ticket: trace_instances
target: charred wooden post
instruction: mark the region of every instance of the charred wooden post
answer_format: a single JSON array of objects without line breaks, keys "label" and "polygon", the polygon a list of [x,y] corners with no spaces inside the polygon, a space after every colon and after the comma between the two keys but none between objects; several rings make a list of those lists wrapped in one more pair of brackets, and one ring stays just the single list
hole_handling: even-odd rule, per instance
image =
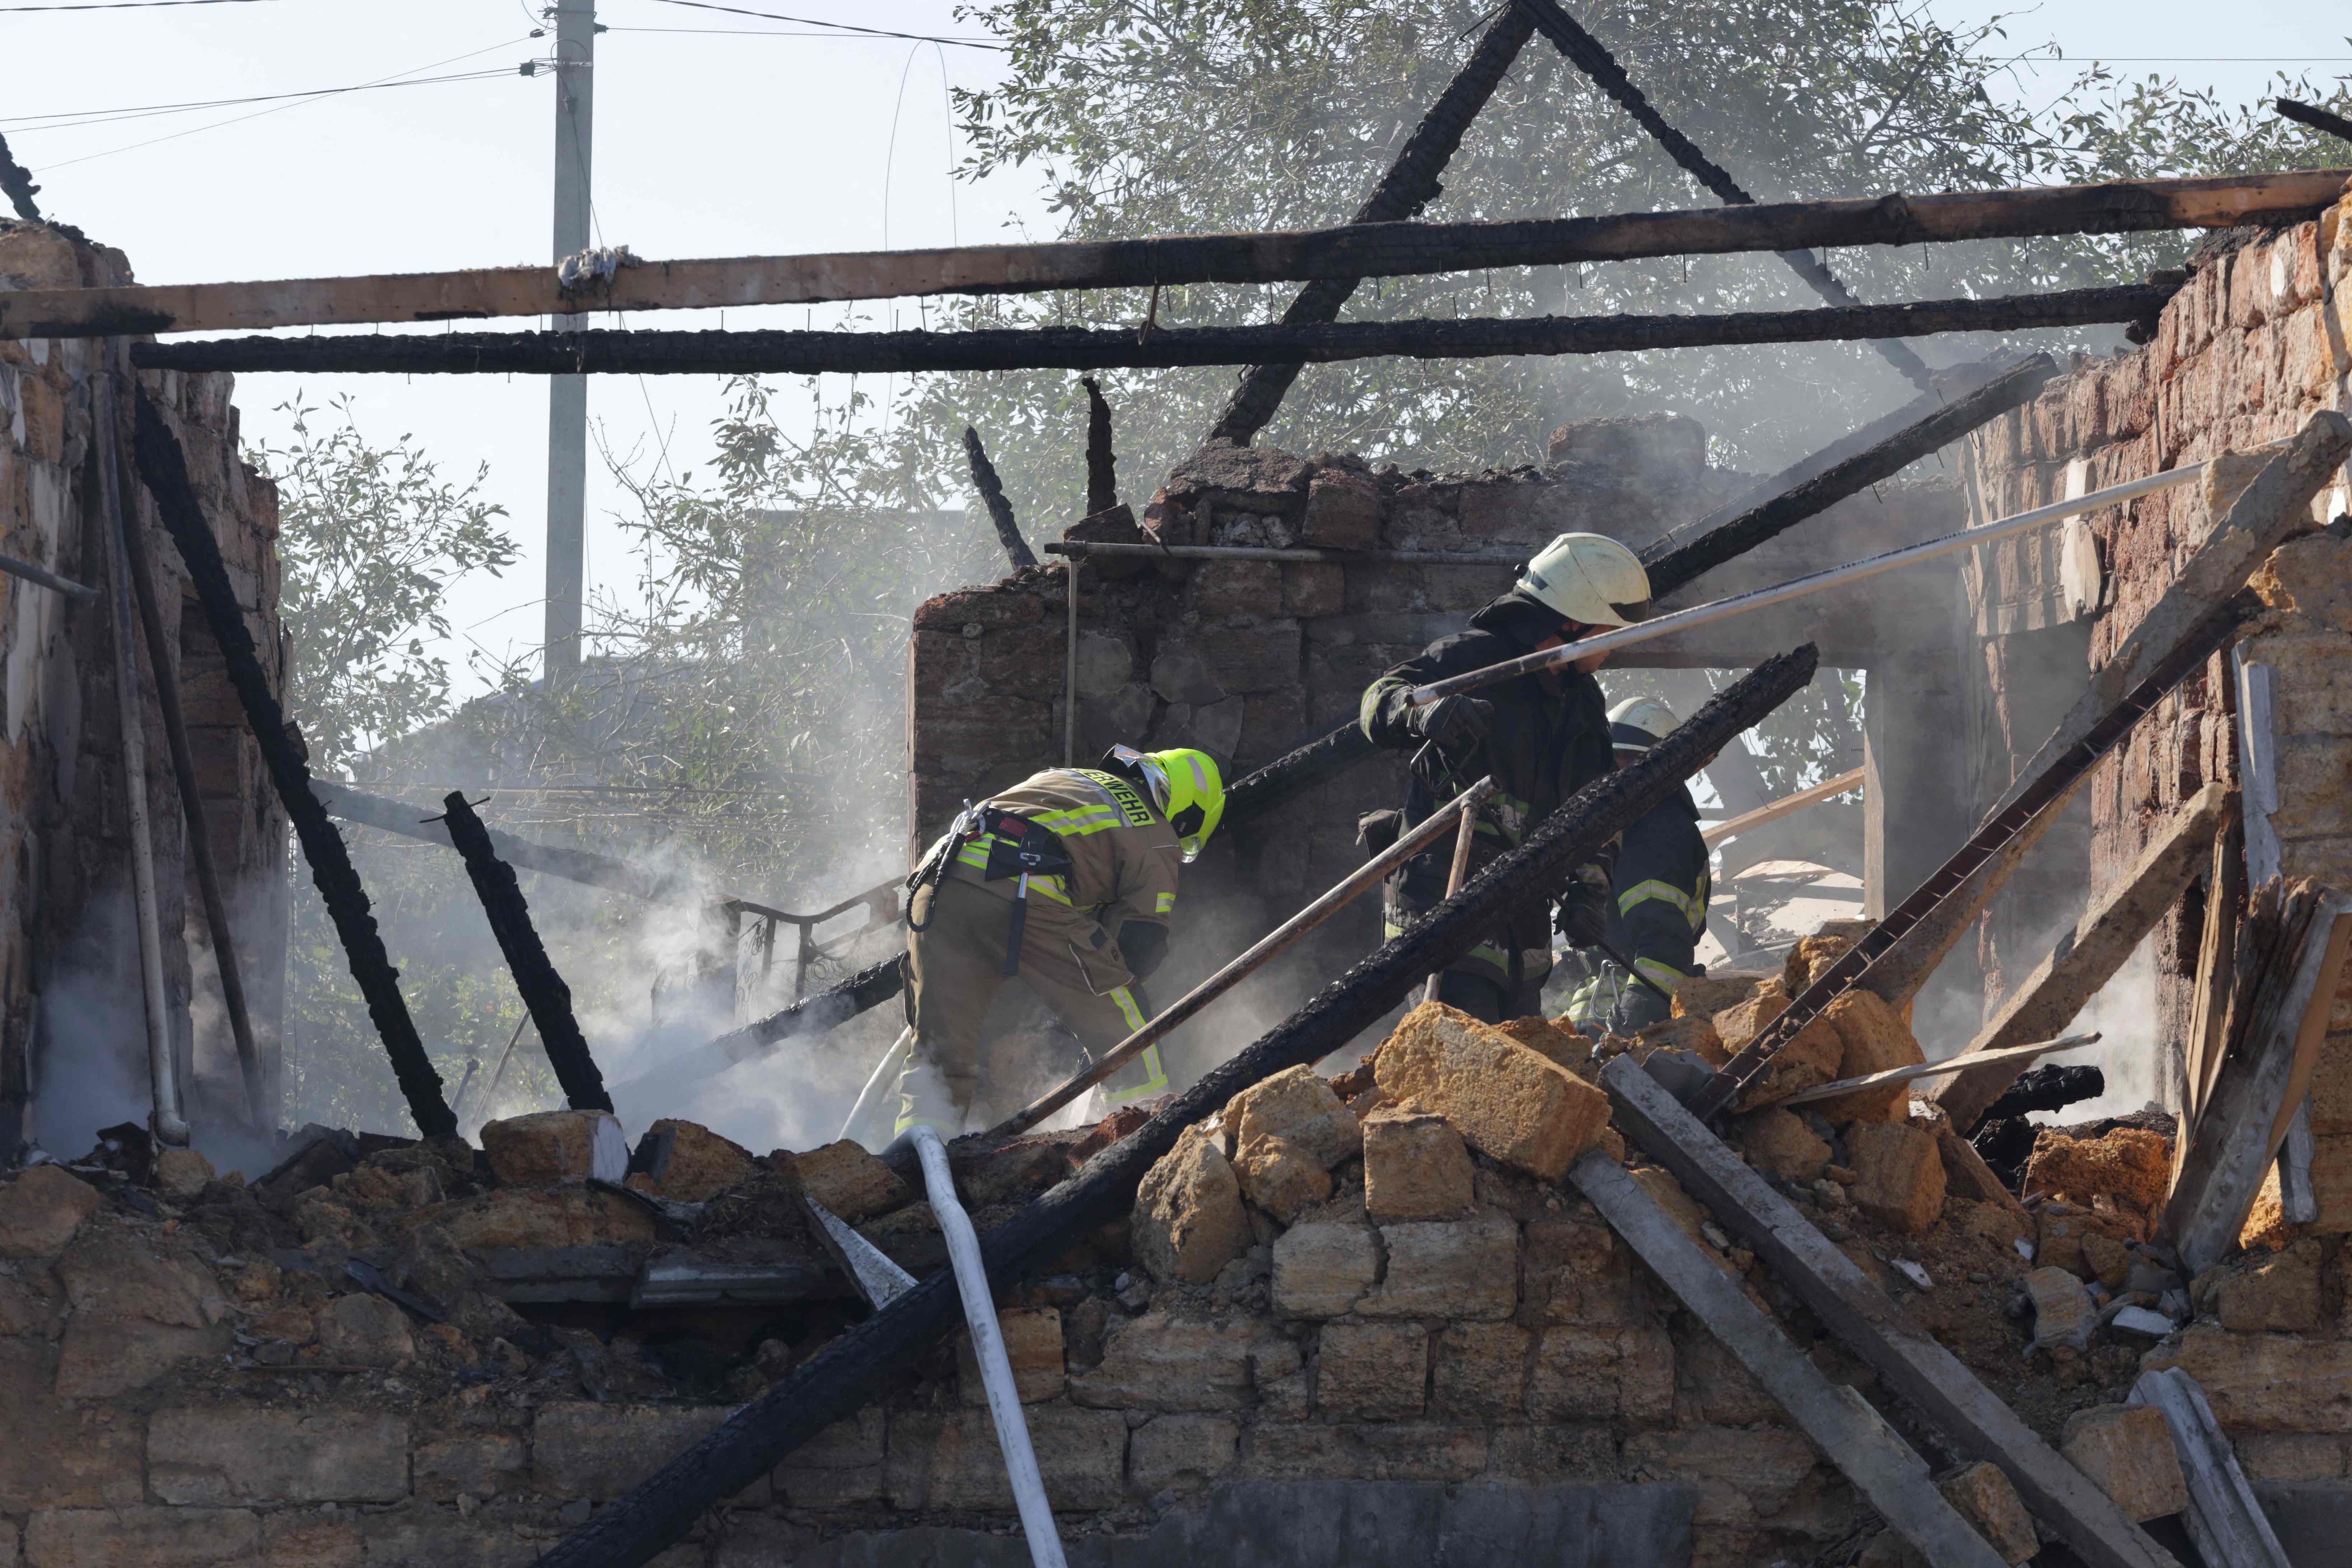
[{"label": "charred wooden post", "polygon": [[2352,142],[2352,121],[2325,110],[2285,98],[2274,100],[2273,108],[2280,115],[2348,142]]},{"label": "charred wooden post", "polygon": [[[1355,215],[1356,224],[1385,223],[1412,218],[1441,192],[1440,177],[1471,123],[1488,100],[1533,33],[1529,20],[1514,9],[1507,9],[1487,26],[1472,55],[1424,117],[1386,174]],[[1244,373],[1208,436],[1246,445],[1269,423],[1303,366],[1303,362],[1255,363]],[[1332,322],[1360,283],[1360,277],[1320,279],[1303,288],[1281,318],[1285,327]]]},{"label": "charred wooden post", "polygon": [[791,1037],[824,1032],[899,994],[904,985],[903,955],[894,955],[856,973],[834,986],[804,997],[772,1015],[729,1033],[661,1064],[654,1076],[669,1084],[700,1080],[763,1054],[768,1047]]},{"label": "charred wooden post", "polygon": [[131,358],[138,368],[191,372],[522,374],[889,374],[1031,369],[1087,370],[1238,364],[1287,366],[1393,356],[1438,359],[1601,353],[1696,347],[1859,340],[2132,321],[2159,310],[2179,286],[2165,281],[2032,295],[1705,316],[1545,317],[1522,320],[1433,320],[1163,329],[1140,341],[1132,331],[1066,328],[938,332],[755,331],[605,331],[248,338],[135,344]]},{"label": "charred wooden post", "polygon": [[461,792],[452,792],[445,798],[445,823],[452,844],[458,851],[571,1109],[611,1112],[614,1108],[573,1013],[569,988],[554,967],[534,926],[514,870],[497,856],[485,826]]},{"label": "charred wooden post", "polygon": [[0,192],[7,195],[18,217],[26,222],[43,222],[42,216],[32,198],[42,187],[33,182],[29,173],[15,162],[4,137],[0,137]]},{"label": "charred wooden post", "polygon": [[[1180,1132],[1223,1107],[1234,1095],[1276,1072],[1321,1059],[1385,1016],[1427,976],[1484,941],[1500,914],[1535,889],[1551,887],[1811,679],[1817,659],[1811,645],[1767,661],[1717,696],[1636,764],[1590,784],[1547,818],[1520,847],[1494,862],[1408,932],[1386,943],[1265,1036],[1210,1073],[1151,1120],[982,1239],[990,1281],[1001,1289],[1025,1266],[1051,1256],[1069,1237],[1106,1223],[1128,1208],[1149,1168],[1173,1146]],[[631,1568],[647,1562],[685,1533],[706,1509],[768,1472],[782,1457],[865,1403],[875,1380],[944,1336],[960,1316],[951,1276],[941,1270],[839,1338],[539,1560],[539,1568]]]},{"label": "charred wooden post", "polygon": [[1662,598],[1697,576],[1748,551],[1832,505],[1896,474],[1915,461],[1962,437],[2006,412],[2030,402],[2056,373],[2054,362],[2046,354],[2036,354],[1989,384],[1821,473],[1683,543],[1642,552],[1654,599]]},{"label": "charred wooden post", "polygon": [[997,474],[988,458],[976,429],[968,426],[963,433],[963,444],[974,486],[979,492],[1001,542],[1015,569],[1038,564],[1037,558],[1019,531],[1016,517]]},{"label": "charred wooden post", "polygon": [[141,474],[180,551],[263,760],[291,821],[411,1112],[419,1129],[428,1139],[455,1133],[456,1121],[404,1000],[363,889],[341,837],[310,787],[309,773],[262,668],[211,529],[189,479],[184,452],[143,390],[137,399],[135,451]]},{"label": "charred wooden post", "polygon": [[1091,376],[1080,379],[1088,400],[1087,444],[1087,496],[1085,515],[1091,518],[1118,506],[1111,412],[1097,380]]},{"label": "charred wooden post", "polygon": [[[1513,0],[1517,7],[1607,96],[1628,112],[1679,165],[1727,205],[1754,205],[1757,200],[1658,112],[1610,51],[1580,25],[1554,0]],[[1781,251],[1782,259],[1822,298],[1835,306],[1855,303],[1852,294],[1809,249]],[[1925,391],[1930,379],[1927,366],[1907,345],[1883,340],[1873,343],[1885,360],[1916,386]]]}]

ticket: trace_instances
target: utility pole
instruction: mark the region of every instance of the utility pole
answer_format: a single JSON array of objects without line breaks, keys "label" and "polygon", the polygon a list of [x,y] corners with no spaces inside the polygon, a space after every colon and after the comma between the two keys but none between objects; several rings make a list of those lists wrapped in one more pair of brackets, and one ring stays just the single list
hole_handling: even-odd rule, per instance
[{"label": "utility pole", "polygon": [[[581,660],[584,573],[584,502],[587,382],[583,375],[551,377],[547,501],[547,546],[543,671],[550,688],[576,671]],[[557,0],[551,9],[556,22],[556,89],[552,247],[555,264],[591,247],[591,189],[594,34],[594,0]],[[555,331],[580,331],[589,324],[584,315],[558,315],[552,323]]]}]

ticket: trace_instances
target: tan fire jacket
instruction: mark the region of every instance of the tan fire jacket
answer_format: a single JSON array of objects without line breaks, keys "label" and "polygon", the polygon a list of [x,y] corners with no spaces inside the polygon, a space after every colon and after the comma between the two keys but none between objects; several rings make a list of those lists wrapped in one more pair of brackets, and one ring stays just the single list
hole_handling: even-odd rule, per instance
[{"label": "tan fire jacket", "polygon": [[[986,804],[1055,830],[1073,864],[1068,875],[1031,879],[1031,919],[1100,927],[1105,942],[1115,940],[1121,926],[1130,921],[1170,925],[1182,853],[1177,838],[1144,793],[1118,775],[1089,769],[1052,769],[992,795]],[[961,847],[949,873],[1010,901],[1018,887],[1018,879],[984,879],[992,835],[982,834]]]}]

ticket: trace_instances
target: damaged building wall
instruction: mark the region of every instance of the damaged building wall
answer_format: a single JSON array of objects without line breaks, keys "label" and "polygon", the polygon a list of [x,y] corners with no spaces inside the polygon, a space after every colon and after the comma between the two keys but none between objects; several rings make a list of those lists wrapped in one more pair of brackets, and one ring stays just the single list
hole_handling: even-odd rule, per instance
[{"label": "damaged building wall", "polygon": [[[2074,837],[2053,834],[1984,931],[1989,1003],[1998,1000],[1999,978],[2030,971],[2091,891],[2126,869],[2179,805],[2211,779],[2248,787],[2244,761],[2250,751],[2264,776],[2247,795],[2248,859],[2256,870],[2352,887],[2352,710],[2342,699],[2342,670],[2352,667],[2352,543],[2324,536],[2290,543],[2255,584],[2274,611],[2248,630],[2237,657],[2268,686],[2269,731],[2242,734],[2237,674],[2223,658],[2184,684],[2093,775]],[[2034,401],[1972,437],[1969,468],[1977,518],[1999,516],[2291,436],[2315,409],[2346,407],[2347,295],[2333,208],[2321,220],[2275,231],[2232,231],[2201,250],[2147,346],[2104,359],[2083,358]],[[1990,805],[2079,686],[2084,658],[2095,668],[2119,648],[2212,524],[2201,487],[2184,485],[1981,552],[1969,577],[1983,641],[1986,700],[1995,711],[1977,805]],[[2167,918],[2154,938],[2156,1046],[2177,1052],[2193,1005],[2201,892]],[[2324,1110],[2323,1140],[2336,1139],[2330,1224],[2352,1230],[2352,1112]],[[2352,994],[2341,998],[2318,1082],[2343,1081],[2352,1064]],[[2347,487],[2339,479],[2314,502],[2315,526],[2347,511]]]},{"label": "damaged building wall", "polygon": [[[0,654],[5,659],[5,713],[0,713],[0,1147],[45,1133],[25,1119],[33,1097],[53,1095],[63,1124],[51,1136],[87,1141],[91,1118],[143,1120],[148,1090],[109,594],[91,604],[7,576],[0,579]],[[121,491],[156,581],[169,658],[176,664],[207,821],[233,910],[267,1076],[275,1081],[287,911],[286,826],[202,616],[182,613],[184,572],[142,486],[126,474]],[[130,450],[131,401],[103,371],[104,340],[0,341],[0,551],[104,591],[110,587],[109,539],[93,452],[93,410],[117,417],[121,449]],[[208,933],[186,861],[184,817],[142,642],[136,658],[147,733],[148,804],[155,849],[167,994],[191,1109],[200,1119],[244,1118],[233,1045],[219,1008]],[[147,373],[140,378],[184,446],[260,647],[281,650],[276,489],[242,461],[229,376]],[[127,259],[68,230],[30,223],[0,223],[0,289],[91,286],[131,281]]]}]

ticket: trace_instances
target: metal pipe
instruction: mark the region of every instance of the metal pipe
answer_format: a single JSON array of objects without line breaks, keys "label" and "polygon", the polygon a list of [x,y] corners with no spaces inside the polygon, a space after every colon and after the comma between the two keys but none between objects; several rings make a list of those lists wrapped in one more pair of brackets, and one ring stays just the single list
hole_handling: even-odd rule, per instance
[{"label": "metal pipe", "polygon": [[2201,477],[2209,464],[2202,462],[2104,489],[1968,530],[1793,579],[1787,583],[1713,602],[1516,658],[1416,689],[1408,698],[1409,706],[1423,707],[1454,695],[1696,627],[1982,544],[1994,542],[2060,520],[2189,483]]},{"label": "metal pipe", "polygon": [[933,1130],[919,1123],[908,1131],[920,1160],[930,1205],[945,1241],[1020,1520],[1029,1545],[1034,1568],[1067,1568],[1029,1436],[1001,1334],[991,1286],[976,1233],[958,1197],[945,1148]]},{"label": "metal pipe", "polygon": [[1435,842],[1454,821],[1473,814],[1496,787],[1491,777],[1479,780],[1375,858],[1205,980],[1087,1068],[992,1129],[985,1136],[992,1141],[1008,1140],[1028,1131],[1205,1008],[1208,1005],[1322,923],[1389,873]]},{"label": "metal pipe", "polygon": [[5,555],[0,555],[0,572],[51,589],[78,599],[93,602],[100,597],[98,590],[57,575],[39,567]]},{"label": "metal pipe", "polygon": [[1079,560],[1072,559],[1066,566],[1067,594],[1066,666],[1066,767],[1075,767],[1076,763],[1076,734],[1077,693],[1078,585]]},{"label": "metal pipe", "polygon": [[1092,554],[1168,559],[1242,560],[1339,563],[1390,563],[1491,565],[1517,567],[1524,563],[1525,555],[1486,552],[1329,549],[1203,545],[1165,545],[1149,542],[1064,541],[1045,543],[1045,552],[1080,559]]},{"label": "metal pipe", "polygon": [[112,637],[142,980],[146,1021],[152,1110],[150,1127],[159,1142],[184,1147],[190,1140],[173,1041],[163,969],[146,766],[146,737],[131,647],[133,606],[128,561],[130,543],[118,468],[118,441],[111,397],[100,392],[105,382],[91,382],[91,416],[97,446],[101,495],[110,522]]}]

